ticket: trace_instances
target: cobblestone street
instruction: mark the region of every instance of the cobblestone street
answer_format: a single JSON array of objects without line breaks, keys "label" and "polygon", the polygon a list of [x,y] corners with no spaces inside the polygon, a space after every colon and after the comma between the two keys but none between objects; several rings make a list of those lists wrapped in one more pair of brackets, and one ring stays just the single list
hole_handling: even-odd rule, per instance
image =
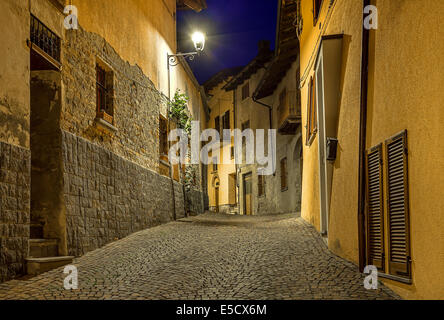
[{"label": "cobblestone street", "polygon": [[13,280],[0,285],[0,299],[392,299],[398,297],[382,284],[378,290],[366,290],[363,285],[363,277],[354,265],[343,260],[330,253],[315,229],[301,219],[291,215],[254,217],[215,215],[205,214],[141,231],[74,260],[79,272],[79,289],[70,291],[64,289],[63,282],[65,275],[62,267],[30,279]]}]

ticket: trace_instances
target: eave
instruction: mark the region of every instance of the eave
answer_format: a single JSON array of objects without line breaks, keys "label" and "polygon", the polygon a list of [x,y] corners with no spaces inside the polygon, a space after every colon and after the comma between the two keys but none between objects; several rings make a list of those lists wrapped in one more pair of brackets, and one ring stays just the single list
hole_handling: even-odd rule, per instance
[{"label": "eave", "polygon": [[207,8],[206,0],[177,0],[177,10],[193,10],[197,12],[199,12]]}]

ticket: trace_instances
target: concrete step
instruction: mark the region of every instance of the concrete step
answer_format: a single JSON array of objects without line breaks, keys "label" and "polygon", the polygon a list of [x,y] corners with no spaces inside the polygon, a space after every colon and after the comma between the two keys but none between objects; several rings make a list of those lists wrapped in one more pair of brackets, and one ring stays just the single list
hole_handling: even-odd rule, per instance
[{"label": "concrete step", "polygon": [[30,275],[37,275],[65,265],[72,264],[74,257],[72,256],[59,256],[57,257],[52,257],[34,258],[30,257],[26,259],[27,263],[27,273]]},{"label": "concrete step", "polygon": [[58,255],[58,240],[56,239],[31,239],[28,241],[29,245],[29,249],[28,256],[31,257],[36,258],[53,257]]}]

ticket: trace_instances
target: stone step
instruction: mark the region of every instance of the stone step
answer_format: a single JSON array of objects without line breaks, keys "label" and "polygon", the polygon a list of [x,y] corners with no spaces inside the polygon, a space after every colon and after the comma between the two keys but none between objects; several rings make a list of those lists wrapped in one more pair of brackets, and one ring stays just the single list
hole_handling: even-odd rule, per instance
[{"label": "stone step", "polygon": [[57,256],[59,257],[54,257],[34,258],[30,257],[26,259],[27,265],[27,273],[30,275],[37,275],[65,265],[72,264],[74,256]]},{"label": "stone step", "polygon": [[58,240],[56,239],[31,239],[28,241],[29,245],[29,250],[28,255],[29,257],[38,258],[51,257],[58,256]]}]

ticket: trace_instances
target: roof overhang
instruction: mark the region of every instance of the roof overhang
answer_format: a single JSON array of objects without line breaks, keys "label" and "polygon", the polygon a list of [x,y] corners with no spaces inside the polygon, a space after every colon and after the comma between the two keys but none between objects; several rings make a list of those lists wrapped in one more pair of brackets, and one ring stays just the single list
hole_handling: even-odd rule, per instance
[{"label": "roof overhang", "polygon": [[278,12],[278,20],[276,36],[276,44],[275,57],[268,67],[262,79],[253,96],[257,99],[261,99],[273,94],[277,87],[293,64],[299,58],[299,42],[294,24],[297,14],[297,0],[281,0]]},{"label": "roof overhang", "polygon": [[199,12],[207,8],[206,0],[177,0],[177,10],[193,10],[197,12]]}]

